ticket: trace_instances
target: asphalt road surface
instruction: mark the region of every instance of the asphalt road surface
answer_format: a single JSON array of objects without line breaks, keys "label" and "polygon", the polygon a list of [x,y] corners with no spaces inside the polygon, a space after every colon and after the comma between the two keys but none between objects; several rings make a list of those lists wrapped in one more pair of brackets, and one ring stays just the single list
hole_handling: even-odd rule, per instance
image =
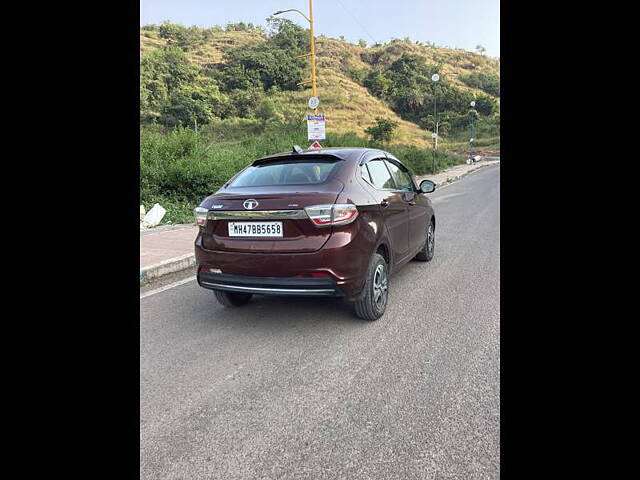
[{"label": "asphalt road surface", "polygon": [[499,478],[500,446],[500,308],[499,165],[484,168],[432,194],[437,218],[435,258],[429,263],[411,262],[391,278],[389,303],[385,315],[375,323],[359,320],[348,305],[339,300],[255,297],[245,308],[224,309],[211,293],[190,282],[140,300],[140,475],[144,479],[256,479],[260,478],[363,479]]}]

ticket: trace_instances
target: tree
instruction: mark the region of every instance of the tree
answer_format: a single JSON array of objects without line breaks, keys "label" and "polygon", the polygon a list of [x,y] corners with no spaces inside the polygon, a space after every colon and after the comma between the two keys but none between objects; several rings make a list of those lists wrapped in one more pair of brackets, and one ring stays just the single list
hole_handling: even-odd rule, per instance
[{"label": "tree", "polygon": [[481,55],[483,55],[486,50],[487,49],[483,46],[479,44],[475,47],[477,53]]},{"label": "tree", "polygon": [[374,95],[378,97],[385,98],[391,86],[391,82],[385,75],[382,70],[378,68],[373,68],[375,69],[370,70],[363,81],[363,85],[371,91]]},{"label": "tree", "polygon": [[173,93],[185,85],[193,82],[198,74],[198,69],[189,63],[184,53],[180,48],[167,46],[153,51],[143,57],[140,64],[140,98],[141,120],[148,121],[158,119],[161,111]]},{"label": "tree", "polygon": [[226,109],[226,97],[220,94],[218,87],[213,80],[207,77],[199,77],[196,82],[183,86],[171,95],[167,104],[163,107],[159,122],[169,127],[182,126],[193,126],[197,120],[198,125],[203,125],[209,123],[212,119],[222,117],[223,113]]},{"label": "tree", "polygon": [[245,46],[237,47],[225,52],[225,63],[220,72],[216,75],[222,85],[223,91],[227,92],[236,89],[251,89],[259,86],[265,91],[275,86],[282,90],[298,90],[303,78],[305,69],[305,60],[299,57],[307,52],[309,39],[307,31],[298,26],[288,19],[269,17],[269,36],[266,42],[249,47]]},{"label": "tree", "polygon": [[459,75],[459,79],[468,86],[470,87],[479,89],[495,97],[500,97],[500,77],[494,73],[472,72],[473,73]]},{"label": "tree", "polygon": [[210,31],[193,26],[188,28],[181,25],[166,21],[158,28],[159,36],[166,40],[168,45],[180,47],[181,49],[186,50],[192,49],[201,44],[210,36],[211,32]]},{"label": "tree", "polygon": [[365,130],[365,133],[370,136],[373,141],[385,143],[391,140],[399,123],[397,122],[380,117],[375,118],[376,123],[370,127]]},{"label": "tree", "polygon": [[290,55],[298,55],[307,53],[309,48],[309,30],[299,26],[289,19],[271,16],[267,19],[269,34],[269,38],[266,46],[287,50]]},{"label": "tree", "polygon": [[361,48],[365,48],[367,47],[367,43],[364,39],[360,39],[359,38],[358,43]]},{"label": "tree", "polygon": [[260,45],[252,47],[237,48],[228,52],[226,56],[227,62],[223,68],[221,79],[227,90],[260,86],[266,91],[274,85],[283,90],[298,90],[303,77],[304,67],[304,61],[292,55],[291,51],[285,49],[275,48],[269,45]]},{"label": "tree", "polygon": [[498,106],[496,100],[491,97],[485,95],[481,95],[476,100],[476,109],[478,113],[485,116],[489,116],[496,112]]}]

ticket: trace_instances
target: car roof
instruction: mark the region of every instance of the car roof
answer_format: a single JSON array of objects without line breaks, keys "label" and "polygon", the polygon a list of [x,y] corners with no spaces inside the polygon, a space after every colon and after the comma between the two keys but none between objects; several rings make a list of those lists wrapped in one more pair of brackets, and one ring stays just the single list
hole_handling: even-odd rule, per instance
[{"label": "car roof", "polygon": [[385,152],[379,149],[359,147],[326,147],[328,148],[312,149],[308,149],[298,153],[294,151],[284,152],[266,156],[256,160],[252,163],[261,163],[270,159],[276,159],[282,157],[296,157],[310,155],[330,155],[346,161],[351,160],[358,160],[367,152],[377,152],[386,156]]}]

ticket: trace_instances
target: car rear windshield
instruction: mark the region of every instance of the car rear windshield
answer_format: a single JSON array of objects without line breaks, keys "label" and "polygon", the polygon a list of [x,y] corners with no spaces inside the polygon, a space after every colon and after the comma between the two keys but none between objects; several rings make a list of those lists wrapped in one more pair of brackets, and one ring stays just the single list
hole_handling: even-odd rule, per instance
[{"label": "car rear windshield", "polygon": [[296,159],[270,162],[249,167],[238,175],[229,186],[232,187],[252,187],[286,185],[308,185],[324,183],[330,177],[333,172],[338,170],[342,162],[334,158],[327,159],[301,160]]}]

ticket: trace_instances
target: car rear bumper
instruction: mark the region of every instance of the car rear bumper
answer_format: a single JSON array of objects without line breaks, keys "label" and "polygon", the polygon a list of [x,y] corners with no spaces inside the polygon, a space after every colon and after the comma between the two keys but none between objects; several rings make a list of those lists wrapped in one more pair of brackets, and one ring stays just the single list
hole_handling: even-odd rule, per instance
[{"label": "car rear bumper", "polygon": [[[196,263],[198,267],[198,280],[202,287],[213,289],[240,291],[269,295],[334,296],[343,297],[350,302],[357,299],[362,291],[367,270],[370,253],[362,254],[363,245],[350,241],[350,235],[338,235],[334,233],[323,248],[315,252],[295,253],[282,254],[220,251],[210,250],[203,247],[201,234],[196,238],[195,245]],[[318,273],[328,274],[327,278],[304,278]],[[221,270],[221,273],[207,273],[210,268]],[[253,288],[253,292],[247,289],[238,287]],[[222,280],[230,280],[226,285]]]},{"label": "car rear bumper", "polygon": [[315,296],[344,297],[344,294],[333,279],[327,278],[298,278],[276,277],[261,277],[227,274],[205,273],[199,272],[197,276],[198,283],[201,287],[216,290],[267,295],[300,296]]}]

